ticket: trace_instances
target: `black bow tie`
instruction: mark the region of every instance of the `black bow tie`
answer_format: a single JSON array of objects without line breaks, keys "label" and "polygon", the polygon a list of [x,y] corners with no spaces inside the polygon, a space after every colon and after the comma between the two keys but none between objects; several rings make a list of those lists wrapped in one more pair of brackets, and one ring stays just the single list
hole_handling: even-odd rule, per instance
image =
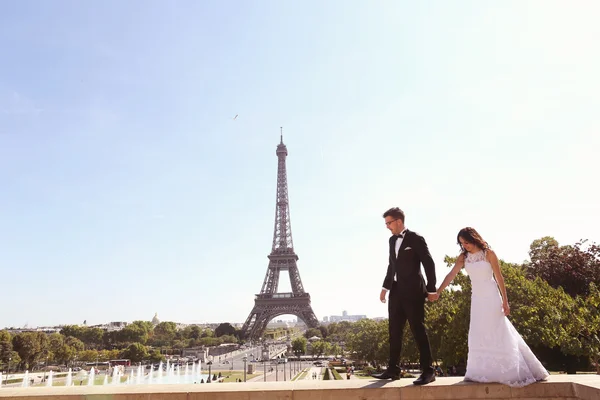
[{"label": "black bow tie", "polygon": [[405,236],[402,234],[398,234],[400,235],[394,235],[398,238],[401,239]]}]

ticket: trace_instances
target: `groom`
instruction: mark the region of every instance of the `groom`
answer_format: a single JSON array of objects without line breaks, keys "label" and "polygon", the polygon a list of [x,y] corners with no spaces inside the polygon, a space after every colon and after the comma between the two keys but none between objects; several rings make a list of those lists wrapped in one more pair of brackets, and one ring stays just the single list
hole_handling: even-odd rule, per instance
[{"label": "groom", "polygon": [[[386,303],[386,293],[390,292],[388,305],[390,354],[388,369],[382,373],[373,376],[379,379],[399,379],[400,375],[399,360],[402,344],[404,327],[408,320],[414,338],[419,348],[422,375],[412,383],[419,385],[427,384],[435,380],[435,374],[432,365],[432,357],[429,342],[424,324],[424,307],[425,299],[435,300],[436,285],[435,266],[424,238],[418,234],[405,228],[404,224],[405,216],[401,209],[395,207],[386,211],[383,215],[387,227],[393,235],[389,240],[389,263],[380,297],[382,303]],[[427,285],[425,285],[420,266],[422,262],[427,278]]]}]

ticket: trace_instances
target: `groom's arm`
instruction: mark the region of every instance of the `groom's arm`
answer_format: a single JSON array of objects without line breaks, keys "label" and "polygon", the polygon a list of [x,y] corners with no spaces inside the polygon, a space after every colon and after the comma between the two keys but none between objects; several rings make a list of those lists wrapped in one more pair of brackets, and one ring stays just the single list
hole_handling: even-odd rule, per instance
[{"label": "groom's arm", "polygon": [[388,266],[385,278],[384,279],[382,287],[386,290],[391,290],[392,284],[393,283],[394,271],[392,255],[391,250],[391,240],[390,238],[390,242],[389,261]]},{"label": "groom's arm", "polygon": [[393,268],[391,256],[390,257],[389,264],[388,266],[386,275],[384,279],[382,287],[387,290],[391,290],[393,279]]},{"label": "groom's arm", "polygon": [[436,283],[435,264],[433,260],[425,240],[423,237],[417,234],[416,237],[416,250],[420,260],[424,268],[427,279],[427,283],[426,288],[429,293],[436,293]]}]

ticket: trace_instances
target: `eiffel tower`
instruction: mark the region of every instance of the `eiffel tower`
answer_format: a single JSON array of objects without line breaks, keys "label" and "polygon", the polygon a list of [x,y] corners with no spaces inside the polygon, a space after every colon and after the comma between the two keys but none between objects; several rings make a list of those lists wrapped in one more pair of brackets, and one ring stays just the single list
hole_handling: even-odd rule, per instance
[{"label": "eiffel tower", "polygon": [[[294,253],[290,217],[286,168],[286,159],[288,152],[281,135],[281,139],[276,151],[278,159],[277,188],[275,221],[272,248],[271,252],[268,256],[269,262],[265,278],[260,293],[256,295],[254,306],[242,328],[243,337],[254,340],[260,339],[266,328],[269,321],[278,316],[286,314],[295,315],[310,328],[316,328],[319,324],[311,306],[310,295],[304,291],[297,265],[298,256]],[[280,271],[288,271],[291,283],[292,293],[278,293]]]}]

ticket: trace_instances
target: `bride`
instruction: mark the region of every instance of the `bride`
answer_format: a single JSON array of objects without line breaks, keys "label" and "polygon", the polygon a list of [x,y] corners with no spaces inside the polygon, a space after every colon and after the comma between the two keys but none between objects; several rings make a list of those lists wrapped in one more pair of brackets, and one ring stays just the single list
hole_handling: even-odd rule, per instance
[{"label": "bride", "polygon": [[472,288],[467,366],[465,377],[465,381],[484,382],[496,382],[515,387],[521,387],[546,378],[549,374],[518,333],[506,316],[511,314],[503,278],[496,255],[475,229],[468,227],[460,230],[457,237],[461,252],[453,268],[445,278],[437,292],[438,297],[464,266],[471,280]]}]

